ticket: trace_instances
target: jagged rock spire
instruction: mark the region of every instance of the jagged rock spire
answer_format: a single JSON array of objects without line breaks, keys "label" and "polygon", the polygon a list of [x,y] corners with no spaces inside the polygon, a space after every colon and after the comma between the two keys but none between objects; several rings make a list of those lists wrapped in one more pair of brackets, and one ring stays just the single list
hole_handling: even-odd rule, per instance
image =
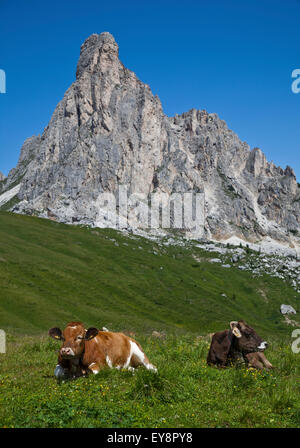
[{"label": "jagged rock spire", "polygon": [[76,76],[77,79],[81,77],[84,72],[86,71],[93,72],[96,68],[101,69],[101,63],[109,62],[112,63],[118,61],[118,52],[119,48],[114,38],[109,32],[104,32],[99,35],[97,34],[93,34],[89,37],[86,40],[81,47],[80,56],[77,67]]},{"label": "jagged rock spire", "polygon": [[149,86],[140,81],[135,74],[124,66],[119,59],[118,46],[110,33],[92,34],[81,46],[76,79],[56,108],[48,125],[41,136],[29,138],[23,145],[18,166],[11,171],[5,184],[6,189],[20,181],[19,202],[13,210],[23,213],[33,213],[68,223],[79,222],[83,224],[105,226],[110,225],[99,212],[96,202],[100,192],[117,193],[119,184],[128,185],[129,192],[149,194],[154,191],[166,193],[196,191],[205,191],[205,229],[207,238],[224,239],[234,236],[254,241],[267,236],[291,244],[295,241],[300,221],[300,191],[293,171],[289,166],[285,170],[268,162],[260,148],[250,149],[248,145],[240,140],[215,113],[193,109],[183,114],[169,117],[164,114],[159,98],[153,95]]}]

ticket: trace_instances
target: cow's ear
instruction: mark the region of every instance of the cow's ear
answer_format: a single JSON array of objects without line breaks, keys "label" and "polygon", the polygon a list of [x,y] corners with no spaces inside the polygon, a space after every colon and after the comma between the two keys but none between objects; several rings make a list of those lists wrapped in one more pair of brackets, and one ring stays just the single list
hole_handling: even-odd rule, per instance
[{"label": "cow's ear", "polygon": [[100,331],[96,328],[93,327],[89,328],[86,332],[85,336],[85,340],[89,341],[90,340],[97,336],[99,332]]},{"label": "cow's ear", "polygon": [[238,323],[239,328],[243,331],[246,329],[247,325],[245,321],[244,320],[240,320]]},{"label": "cow's ear", "polygon": [[240,331],[237,326],[238,324],[238,322],[236,321],[231,321],[230,323],[230,327],[232,331],[232,332],[237,338],[241,338],[242,336],[241,332]]},{"label": "cow's ear", "polygon": [[63,340],[62,332],[59,328],[55,327],[50,329],[48,335],[49,333],[49,336],[57,340]]}]

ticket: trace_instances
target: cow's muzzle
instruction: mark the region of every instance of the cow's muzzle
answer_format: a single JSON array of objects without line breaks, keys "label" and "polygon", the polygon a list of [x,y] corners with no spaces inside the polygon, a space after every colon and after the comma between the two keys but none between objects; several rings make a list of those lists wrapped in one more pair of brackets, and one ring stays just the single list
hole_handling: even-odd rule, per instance
[{"label": "cow's muzzle", "polygon": [[264,341],[256,348],[260,351],[261,351],[265,350],[268,346],[268,343],[265,341]]},{"label": "cow's muzzle", "polygon": [[70,358],[75,357],[75,354],[73,350],[69,347],[63,347],[60,352],[60,353],[63,358]]}]

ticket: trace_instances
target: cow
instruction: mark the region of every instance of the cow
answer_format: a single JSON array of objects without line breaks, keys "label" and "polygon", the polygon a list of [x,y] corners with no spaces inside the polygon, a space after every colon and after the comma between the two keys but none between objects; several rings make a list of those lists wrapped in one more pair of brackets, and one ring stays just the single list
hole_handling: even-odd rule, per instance
[{"label": "cow", "polygon": [[61,329],[56,327],[49,330],[49,336],[55,339],[63,342],[62,346],[59,352],[58,361],[54,374],[57,379],[82,376],[91,372],[96,374],[106,366],[119,369],[123,368],[132,371],[139,366],[143,366],[147,369],[152,371],[157,372],[156,368],[149,360],[139,343],[132,338],[120,333],[111,332],[105,328],[104,331],[100,331],[96,328],[92,327],[86,330],[84,326],[81,322],[70,322],[62,333]]},{"label": "cow", "polygon": [[225,367],[232,364],[240,358],[242,357],[249,366],[260,369],[264,367],[268,368],[268,369],[273,367],[262,352],[267,348],[268,344],[260,338],[253,328],[251,328],[244,320],[230,322],[230,330],[221,331],[216,333],[213,335],[207,359],[207,365],[216,365],[219,367]]}]

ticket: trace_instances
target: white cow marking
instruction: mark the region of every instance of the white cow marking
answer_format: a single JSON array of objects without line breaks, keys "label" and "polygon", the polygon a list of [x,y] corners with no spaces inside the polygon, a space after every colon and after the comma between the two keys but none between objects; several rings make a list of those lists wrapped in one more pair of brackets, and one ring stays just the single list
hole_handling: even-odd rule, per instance
[{"label": "white cow marking", "polygon": [[[137,357],[141,364],[143,364],[146,368],[146,369],[154,371],[155,373],[157,372],[157,368],[153,366],[153,365],[149,363],[145,363],[145,355],[135,342],[131,341],[130,342],[130,352],[128,357],[126,361],[123,366],[119,365],[114,367],[118,370],[119,370],[123,368],[130,370],[128,371],[134,372],[135,370],[134,368],[130,366],[130,362],[133,355]],[[108,355],[106,357],[106,363],[110,369],[114,368],[112,361]],[[93,363],[89,365],[89,367],[93,372],[94,373],[98,373],[98,369],[97,371],[93,370],[92,366],[96,363]],[[98,344],[99,342],[96,337],[95,340]]]},{"label": "white cow marking", "polygon": [[94,363],[92,363],[88,366],[90,370],[92,370],[93,373],[96,374],[100,371],[96,369],[95,368],[94,370],[92,366],[95,365],[96,367],[96,363],[92,362]]},{"label": "white cow marking", "polygon": [[111,368],[113,368],[113,365],[111,360],[107,354],[106,359],[106,361],[107,365]]},{"label": "white cow marking", "polygon": [[141,363],[144,364],[145,355],[135,342],[131,341],[130,342],[131,348],[130,353],[125,366],[123,367],[128,368],[132,357],[134,355],[138,358]]},{"label": "white cow marking", "polygon": [[131,341],[130,340],[131,349],[130,354],[124,367],[130,369],[129,365],[132,357],[134,355],[138,358],[142,365],[143,364],[146,368],[147,370],[151,370],[157,373],[157,369],[153,365],[149,363],[145,363],[145,355],[144,353],[135,342]]},{"label": "white cow marking", "polygon": [[145,364],[146,369],[149,370],[153,371],[153,372],[157,373],[157,368],[155,367],[151,364]]},{"label": "white cow marking", "polygon": [[258,346],[258,349],[263,350],[267,348],[267,343],[268,342],[264,341]]}]

